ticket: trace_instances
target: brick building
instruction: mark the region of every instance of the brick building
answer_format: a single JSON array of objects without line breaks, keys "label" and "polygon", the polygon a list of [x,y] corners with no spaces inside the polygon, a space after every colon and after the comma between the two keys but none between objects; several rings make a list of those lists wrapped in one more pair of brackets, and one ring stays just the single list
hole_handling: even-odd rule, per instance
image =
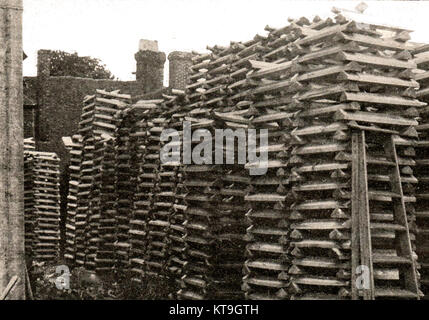
[{"label": "brick building", "polygon": [[25,104],[24,109],[25,137],[35,137],[37,148],[41,151],[56,152],[60,158],[66,160],[68,154],[62,142],[62,137],[72,135],[77,132],[80,117],[83,98],[89,94],[93,94],[96,89],[117,90],[134,97],[141,96],[157,97],[171,88],[178,89],[184,89],[186,85],[188,68],[191,64],[192,54],[178,51],[172,52],[169,56],[170,73],[169,78],[170,84],[168,88],[163,86],[164,74],[164,67],[166,60],[166,53],[158,51],[158,41],[140,40],[139,51],[135,54],[136,66],[136,81],[103,80],[65,76],[51,76],[50,71],[50,63],[52,51],[42,49],[38,53],[37,77],[24,77],[24,86]]}]

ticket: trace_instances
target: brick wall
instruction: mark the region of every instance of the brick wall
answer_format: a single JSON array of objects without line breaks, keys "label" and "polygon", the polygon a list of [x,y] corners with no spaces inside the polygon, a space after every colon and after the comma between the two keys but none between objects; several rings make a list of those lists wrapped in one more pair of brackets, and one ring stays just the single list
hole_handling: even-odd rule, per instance
[{"label": "brick wall", "polygon": [[94,94],[96,89],[104,89],[110,91],[119,89],[122,93],[134,95],[140,94],[143,90],[141,82],[132,81],[122,81],[100,80],[70,77],[50,77],[43,80],[39,89],[38,106],[38,131],[37,140],[38,148],[42,151],[56,152],[61,159],[65,159],[68,152],[63,148],[62,137],[76,134],[81,113],[83,98],[87,95]]},{"label": "brick wall", "polygon": [[35,135],[35,106],[28,106],[24,105],[24,138],[28,138],[36,136]]}]

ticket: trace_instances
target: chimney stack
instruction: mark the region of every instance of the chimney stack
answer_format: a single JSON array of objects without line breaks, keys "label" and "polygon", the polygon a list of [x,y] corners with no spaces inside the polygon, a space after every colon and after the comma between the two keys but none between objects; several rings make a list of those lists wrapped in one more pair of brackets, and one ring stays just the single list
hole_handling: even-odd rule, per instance
[{"label": "chimney stack", "polygon": [[152,92],[163,87],[164,71],[164,64],[166,60],[166,54],[158,51],[158,42],[150,40],[140,40],[139,47],[139,51],[135,54],[135,58],[137,63],[136,76],[136,80],[142,83],[142,87],[144,88],[144,93]]},{"label": "chimney stack", "polygon": [[168,55],[169,65],[169,87],[172,89],[176,89],[185,90],[187,83],[190,73],[190,68],[192,65],[192,54],[187,52],[174,51]]}]

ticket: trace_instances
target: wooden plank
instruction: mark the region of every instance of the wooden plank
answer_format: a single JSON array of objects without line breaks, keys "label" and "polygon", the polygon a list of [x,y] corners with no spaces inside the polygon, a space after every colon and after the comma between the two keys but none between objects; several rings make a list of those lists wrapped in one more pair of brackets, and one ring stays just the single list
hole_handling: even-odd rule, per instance
[{"label": "wooden plank", "polygon": [[305,127],[301,129],[295,129],[290,133],[293,135],[297,136],[301,136],[319,134],[334,132],[335,132],[339,130],[347,130],[348,126],[342,123],[331,123],[333,124],[325,125],[320,125]]},{"label": "wooden plank", "polygon": [[319,145],[307,146],[297,148],[292,151],[292,154],[302,155],[309,154],[327,153],[334,152],[344,151],[347,149],[346,145],[338,143],[331,143],[329,144],[323,144]]},{"label": "wooden plank", "polygon": [[345,72],[341,72],[337,79],[341,80],[345,80],[358,82],[363,83],[372,84],[376,84],[388,86],[403,87],[407,87],[418,88],[419,86],[418,82],[414,80],[403,80],[398,78],[367,74],[362,73],[352,74]]},{"label": "wooden plank", "polygon": [[365,289],[363,292],[364,299],[369,300],[367,299],[374,300],[374,279],[373,272],[372,251],[372,247],[370,225],[369,200],[368,191],[367,166],[366,161],[366,154],[365,131],[360,131],[357,137],[358,164],[357,175],[359,187],[358,188],[358,197],[359,227],[360,250],[361,254],[360,259],[362,265],[368,267],[370,280],[369,289]]},{"label": "wooden plank", "polygon": [[410,267],[404,269],[404,274],[405,290],[410,291],[418,295],[419,291],[415,266],[411,244],[404,196],[402,188],[400,168],[399,167],[399,160],[397,156],[396,149],[393,136],[392,135],[385,145],[385,153],[395,162],[395,166],[392,171],[392,191],[399,195],[399,199],[394,199],[394,211],[393,211],[395,223],[405,227],[405,232],[401,232],[397,235],[399,239],[397,251],[398,251],[398,256],[402,256],[412,262]]},{"label": "wooden plank", "polygon": [[332,36],[340,33],[348,29],[351,25],[351,23],[346,23],[346,24],[330,26],[318,31],[318,32],[301,39],[297,40],[295,43],[298,45],[309,45],[325,39]]},{"label": "wooden plank", "polygon": [[357,300],[359,298],[358,289],[356,285],[357,276],[356,272],[357,268],[360,264],[360,244],[359,233],[360,235],[359,226],[359,207],[360,203],[359,194],[359,160],[358,133],[352,133],[352,198],[351,225],[352,223],[351,232],[351,263],[352,267],[351,272],[351,284],[352,282],[351,295],[353,300]]},{"label": "wooden plank", "polygon": [[343,229],[347,229],[348,225],[344,223],[334,220],[318,220],[316,221],[307,221],[296,223],[291,224],[290,228],[292,229],[303,230],[322,230]]},{"label": "wooden plank", "polygon": [[329,171],[348,169],[348,164],[340,163],[328,163],[324,164],[310,165],[305,165],[294,169],[298,172],[312,172]]},{"label": "wooden plank", "polygon": [[339,65],[341,66],[334,66],[326,67],[322,69],[309,72],[303,74],[297,77],[297,81],[306,81],[323,78],[326,77],[331,77],[331,76],[344,73],[346,71],[360,71],[362,68],[357,64],[351,63],[345,66]]},{"label": "wooden plank", "polygon": [[392,40],[384,38],[377,38],[361,34],[355,33],[351,34],[339,33],[337,36],[338,39],[349,41],[352,41],[361,45],[368,46],[366,47],[387,50],[385,49],[397,51],[408,50],[409,47],[402,43]]},{"label": "wooden plank", "polygon": [[352,101],[368,103],[386,105],[402,106],[419,107],[426,106],[427,104],[418,100],[414,99],[408,99],[396,96],[378,95],[380,94],[364,93],[344,92],[341,97],[341,101]]},{"label": "wooden plank", "polygon": [[350,284],[346,281],[339,280],[335,278],[322,278],[306,276],[306,277],[293,278],[291,281],[292,281],[292,283],[308,285],[321,286],[325,286],[344,287],[349,285]]},{"label": "wooden plank", "polygon": [[277,92],[281,91],[288,92],[295,92],[299,90],[304,86],[297,81],[293,79],[292,80],[288,80],[280,81],[261,86],[258,87],[250,90],[249,94],[259,94],[273,92]]},{"label": "wooden plank", "polygon": [[258,123],[262,123],[275,121],[279,121],[287,119],[289,119],[294,116],[295,113],[277,112],[276,113],[264,115],[263,116],[255,117],[252,121],[253,124]]},{"label": "wooden plank", "polygon": [[355,121],[351,121],[347,123],[350,128],[353,128],[366,131],[383,133],[384,134],[399,134],[399,132],[395,130],[384,129],[377,127],[373,125],[369,126],[358,125]]},{"label": "wooden plank", "polygon": [[350,268],[350,265],[346,263],[341,263],[336,260],[337,259],[333,259],[322,257],[314,257],[308,256],[310,257],[306,257],[292,260],[292,264],[307,267],[325,268],[332,269],[346,269]]},{"label": "wooden plank", "polygon": [[3,291],[0,296],[0,300],[5,300],[11,291],[12,291],[19,279],[17,275],[13,276]]},{"label": "wooden plank", "polygon": [[348,110],[357,111],[361,109],[360,105],[356,102],[351,102],[353,103],[339,104],[317,108],[313,108],[305,110],[300,113],[299,112],[299,117],[312,117],[326,115],[328,114],[335,113],[340,110]]},{"label": "wooden plank", "polygon": [[314,183],[306,183],[301,185],[295,186],[292,187],[292,190],[297,191],[312,191],[329,190],[349,187],[347,183],[329,182],[316,182]]},{"label": "wooden plank", "polygon": [[341,110],[335,114],[335,120],[340,120],[359,121],[371,123],[386,124],[390,125],[405,126],[412,126],[419,125],[417,121],[390,114],[379,114],[371,112],[357,111],[358,112],[349,113],[345,111]]},{"label": "wooden plank", "polygon": [[334,209],[342,207],[346,207],[345,206],[340,204],[338,201],[328,200],[322,200],[318,201],[307,201],[295,206],[292,206],[292,209],[298,210],[321,210]]},{"label": "wooden plank", "polygon": [[343,60],[350,61],[354,61],[361,64],[367,64],[382,67],[394,68],[403,69],[412,69],[418,67],[415,63],[411,61],[404,61],[392,58],[374,56],[358,53],[349,53],[343,52],[338,54],[338,57]]},{"label": "wooden plank", "polygon": [[278,65],[274,63],[267,62],[254,60],[248,60],[249,63],[251,68],[256,69],[269,69],[278,67]]}]

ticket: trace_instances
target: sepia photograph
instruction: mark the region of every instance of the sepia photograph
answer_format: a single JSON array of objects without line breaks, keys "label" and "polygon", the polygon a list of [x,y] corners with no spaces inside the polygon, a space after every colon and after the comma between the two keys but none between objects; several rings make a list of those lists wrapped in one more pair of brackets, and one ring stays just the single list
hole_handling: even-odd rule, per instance
[{"label": "sepia photograph", "polygon": [[301,300],[335,300],[353,301],[376,300],[429,301],[429,1],[141,0],[0,0],[0,253],[0,300],[22,300],[137,301],[170,319],[218,318],[225,315],[265,319],[274,319],[275,306],[282,310]]}]

